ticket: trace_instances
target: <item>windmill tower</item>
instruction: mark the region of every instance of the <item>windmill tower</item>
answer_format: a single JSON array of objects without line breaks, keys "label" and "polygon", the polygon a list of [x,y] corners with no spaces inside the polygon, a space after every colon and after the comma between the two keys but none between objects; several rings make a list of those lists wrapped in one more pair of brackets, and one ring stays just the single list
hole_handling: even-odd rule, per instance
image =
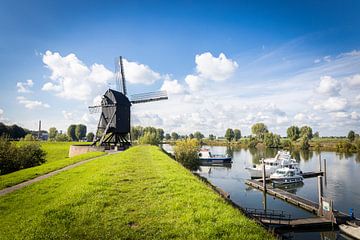
[{"label": "windmill tower", "polygon": [[115,77],[117,90],[109,89],[106,91],[102,98],[101,104],[96,106],[89,106],[90,113],[99,112],[101,111],[99,122],[97,128],[97,138],[94,140],[93,145],[98,144],[101,146],[109,147],[113,145],[126,148],[131,145],[130,133],[131,127],[131,108],[132,104],[137,104],[168,99],[167,92],[163,91],[145,93],[133,95],[128,98],[122,57],[120,56],[115,62]]}]

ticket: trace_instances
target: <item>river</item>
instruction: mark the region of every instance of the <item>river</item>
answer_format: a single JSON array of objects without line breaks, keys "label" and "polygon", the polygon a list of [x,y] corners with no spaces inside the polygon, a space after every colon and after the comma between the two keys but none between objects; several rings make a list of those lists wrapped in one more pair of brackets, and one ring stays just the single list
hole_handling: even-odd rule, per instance
[{"label": "river", "polygon": [[[231,200],[244,208],[271,209],[283,210],[291,214],[292,218],[308,217],[315,216],[308,212],[269,195],[264,196],[263,193],[246,185],[244,181],[250,177],[245,167],[258,163],[261,158],[272,157],[276,155],[277,150],[273,149],[260,150],[256,149],[246,149],[232,150],[222,146],[217,146],[213,147],[207,147],[215,154],[230,154],[234,163],[225,167],[211,167],[211,172],[208,167],[203,167],[199,173],[213,184],[221,188],[230,194]],[[356,217],[360,217],[360,154],[342,154],[334,152],[325,152],[301,151],[299,152],[292,152],[292,156],[298,161],[300,167],[303,172],[314,171],[319,171],[319,153],[322,159],[326,159],[327,165],[327,176],[323,186],[324,196],[334,201],[334,208],[345,213],[349,213],[350,208],[354,209]],[[303,184],[291,187],[286,190],[318,203],[317,186],[317,178],[306,178]],[[284,238],[295,239],[347,239],[337,231],[331,231],[329,232],[314,232],[300,233],[292,232],[284,234]],[[164,150],[170,150],[172,146],[164,145]]]}]

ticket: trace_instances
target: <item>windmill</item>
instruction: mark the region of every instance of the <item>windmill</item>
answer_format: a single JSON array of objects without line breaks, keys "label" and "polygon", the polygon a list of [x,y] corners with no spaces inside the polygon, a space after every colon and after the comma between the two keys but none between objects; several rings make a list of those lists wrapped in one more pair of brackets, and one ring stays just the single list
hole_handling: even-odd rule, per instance
[{"label": "windmill", "polygon": [[132,95],[129,100],[127,93],[125,76],[122,57],[121,56],[115,60],[115,77],[117,90],[108,89],[102,97],[101,104],[96,106],[89,106],[90,113],[102,112],[101,113],[97,128],[97,133],[93,145],[99,144],[101,146],[110,147],[113,143],[113,145],[126,148],[131,145],[130,133],[131,127],[130,121],[131,115],[131,108],[132,104],[137,104],[168,99],[167,92],[163,91],[152,92]]}]

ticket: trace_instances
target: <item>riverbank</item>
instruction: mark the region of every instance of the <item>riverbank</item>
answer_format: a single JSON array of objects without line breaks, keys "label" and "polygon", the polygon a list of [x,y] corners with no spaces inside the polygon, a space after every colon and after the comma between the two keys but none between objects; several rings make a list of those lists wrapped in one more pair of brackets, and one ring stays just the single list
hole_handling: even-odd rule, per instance
[{"label": "riverbank", "polygon": [[150,146],[137,146],[119,154],[105,156],[27,187],[16,192],[0,197],[0,219],[1,239],[22,239],[27,238],[36,239],[43,238],[92,239],[167,239],[171,238],[180,239],[273,239],[272,235],[252,220],[248,219],[239,211],[231,206],[208,186],[202,182],[156,147]]}]

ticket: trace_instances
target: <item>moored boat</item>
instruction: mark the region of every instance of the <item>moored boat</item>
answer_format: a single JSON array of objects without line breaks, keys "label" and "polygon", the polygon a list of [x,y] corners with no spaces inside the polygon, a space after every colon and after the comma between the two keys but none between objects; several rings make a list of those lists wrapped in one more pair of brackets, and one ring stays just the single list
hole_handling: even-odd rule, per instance
[{"label": "moored boat", "polygon": [[270,177],[271,181],[276,184],[291,184],[303,182],[303,178],[301,175],[301,170],[297,167],[290,168],[286,167],[284,168],[280,168],[275,171],[275,173],[271,174]]},{"label": "moored boat", "polygon": [[214,164],[221,163],[230,163],[232,162],[232,158],[230,156],[226,155],[216,154],[212,154],[210,150],[208,149],[201,149],[199,153],[198,154],[199,160],[203,163],[210,163]]},{"label": "moored boat", "polygon": [[353,238],[358,239],[360,240],[360,226],[352,225],[343,224],[339,225],[339,227],[340,231]]}]

